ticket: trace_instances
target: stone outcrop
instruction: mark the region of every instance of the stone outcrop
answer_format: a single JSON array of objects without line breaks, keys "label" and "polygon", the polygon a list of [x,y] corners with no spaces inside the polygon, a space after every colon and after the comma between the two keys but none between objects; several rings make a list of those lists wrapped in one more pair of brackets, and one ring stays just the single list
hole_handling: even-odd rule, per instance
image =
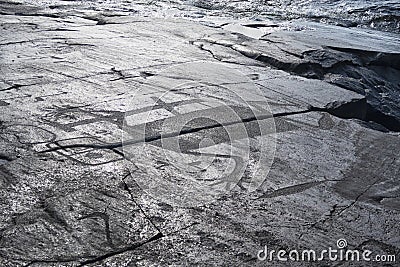
[{"label": "stone outcrop", "polygon": [[[92,266],[175,265],[261,266],[266,263],[257,260],[257,252],[266,245],[272,249],[324,249],[335,246],[338,239],[346,238],[350,249],[370,249],[376,254],[400,255],[399,208],[400,147],[399,78],[399,40],[396,34],[298,21],[287,23],[266,21],[254,23],[228,18],[223,22],[207,9],[161,2],[157,4],[141,3],[110,6],[59,1],[47,7],[0,0],[0,76],[0,266]],[[235,186],[211,201],[195,206],[174,205],[156,195],[147,194],[139,181],[154,186],[152,181],[177,183],[194,178],[194,170],[202,168],[200,175],[221,174],[226,166],[243,167]],[[252,171],[263,150],[272,148],[274,153],[266,174],[256,191],[246,192],[246,184],[254,178]],[[221,66],[201,77],[201,71],[188,69],[195,62]],[[126,147],[140,142],[145,148],[146,156],[126,155]],[[141,139],[125,138],[127,127],[132,135],[135,129],[146,129]],[[214,81],[207,90],[192,90],[191,83],[205,82]],[[160,141],[163,137],[181,144],[179,152]],[[164,159],[182,156],[191,168]],[[254,107],[256,111],[249,109],[234,98],[236,93]],[[174,128],[183,118],[190,120],[182,130]],[[171,18],[170,13],[192,15],[181,18]],[[201,192],[193,191],[192,199],[201,199]],[[228,109],[235,112],[236,119],[225,115]],[[248,163],[238,164],[245,154]],[[228,157],[230,148],[237,157]],[[263,126],[273,129],[263,132]],[[210,164],[203,168],[202,160]],[[306,261],[298,266],[309,266]]]}]

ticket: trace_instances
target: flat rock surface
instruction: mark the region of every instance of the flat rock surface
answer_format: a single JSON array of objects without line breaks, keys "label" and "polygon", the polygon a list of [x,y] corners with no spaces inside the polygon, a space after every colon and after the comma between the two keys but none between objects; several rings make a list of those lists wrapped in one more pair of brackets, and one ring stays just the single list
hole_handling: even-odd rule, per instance
[{"label": "flat rock surface", "polygon": [[[400,159],[399,58],[400,45],[398,34],[302,21],[251,21],[204,8],[204,4],[160,3],[117,1],[113,4],[102,2],[46,1],[42,6],[32,1],[0,1],[0,266],[212,266],[264,266],[256,254],[266,246],[271,249],[314,249],[318,251],[336,246],[336,241],[345,237],[349,249],[369,249],[375,254],[400,256]],[[348,262],[335,262],[336,266],[355,266]],[[333,265],[326,260],[313,265]],[[298,266],[310,266],[310,262],[297,262]],[[274,266],[288,266],[279,260]]]}]

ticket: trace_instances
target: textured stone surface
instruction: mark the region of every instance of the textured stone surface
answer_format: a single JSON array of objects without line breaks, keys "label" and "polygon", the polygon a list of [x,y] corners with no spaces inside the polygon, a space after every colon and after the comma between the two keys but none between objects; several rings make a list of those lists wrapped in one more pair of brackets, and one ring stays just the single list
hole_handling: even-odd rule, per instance
[{"label": "textured stone surface", "polygon": [[[191,6],[163,2],[147,5],[143,3],[106,5],[102,2],[89,4],[60,1],[41,6],[0,0],[0,74],[0,266],[143,266],[176,265],[261,266],[266,263],[257,261],[257,252],[266,245],[273,249],[324,249],[335,244],[339,238],[346,238],[350,248],[369,248],[375,253],[400,255],[399,202],[400,186],[399,131],[399,35],[297,21],[288,25],[269,21],[253,24],[229,17],[213,16],[213,12]],[[147,172],[161,180],[171,178],[166,174],[177,173],[174,165],[158,160],[167,153],[158,140],[144,141],[149,157],[126,160],[121,142],[127,126],[147,124],[152,135],[168,133],[157,127],[161,122],[179,122],[179,118],[197,116],[203,109],[209,118],[221,118],[238,138],[231,145],[224,134],[224,128],[209,121],[197,121],[172,137],[186,140],[180,151],[187,160],[196,162],[200,144],[206,153],[224,154],[230,145],[239,153],[249,150],[248,162],[237,186],[214,201],[195,207],[176,206],[144,192],[137,182]],[[200,94],[185,94],[170,90],[186,88],[185,82],[199,82],[195,71],[179,75],[177,65],[199,61],[222,65],[213,72],[218,86]],[[259,189],[249,194],[242,186],[252,178],[251,166],[272,139],[276,148],[269,172]],[[273,132],[262,133],[254,124],[253,114],[232,100],[228,92],[241,92],[255,104],[263,98],[269,105],[269,110],[260,108],[258,127],[266,124],[274,114]],[[232,108],[239,116],[235,122],[220,109],[221,104]],[[220,155],[218,161],[212,161],[216,174],[228,160]],[[179,174],[186,179],[192,178],[191,168]],[[244,126],[247,136],[243,138],[237,125]],[[212,139],[214,143],[200,143],[203,138]],[[260,95],[250,95],[255,86]]]}]

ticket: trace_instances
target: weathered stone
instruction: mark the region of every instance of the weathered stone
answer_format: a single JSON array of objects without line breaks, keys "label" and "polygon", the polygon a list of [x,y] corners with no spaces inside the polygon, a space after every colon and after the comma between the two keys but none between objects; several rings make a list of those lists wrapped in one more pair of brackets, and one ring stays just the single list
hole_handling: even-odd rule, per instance
[{"label": "weathered stone", "polygon": [[[335,249],[337,239],[346,238],[350,249],[369,249],[378,254],[399,256],[400,243],[399,188],[399,111],[399,42],[397,34],[300,21],[250,21],[233,17],[236,11],[245,16],[254,12],[254,1],[236,4],[228,1],[195,1],[191,6],[180,2],[116,1],[53,1],[49,3],[1,1],[0,84],[0,266],[132,266],[171,265],[264,266],[256,254],[266,246],[272,249]],[[210,198],[198,188],[184,192],[187,201],[202,200],[202,205],[177,205],[161,192],[171,193],[170,185],[185,185],[200,179],[206,184],[226,171],[240,174],[234,182]],[[268,155],[262,180],[255,180],[260,159],[267,150]],[[143,181],[150,187],[160,187],[159,195],[144,188]],[[288,266],[281,262],[273,262],[274,266]],[[298,266],[309,266],[309,262],[299,262]],[[139,150],[126,149],[135,144]]]}]

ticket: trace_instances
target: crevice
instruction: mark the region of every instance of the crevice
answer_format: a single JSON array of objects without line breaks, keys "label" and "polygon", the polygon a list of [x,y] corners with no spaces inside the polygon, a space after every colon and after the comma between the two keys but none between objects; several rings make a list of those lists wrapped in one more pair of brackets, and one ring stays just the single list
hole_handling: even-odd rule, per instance
[{"label": "crevice", "polygon": [[255,67],[266,66],[260,62],[259,64],[243,63],[232,61],[224,59],[221,57],[219,57],[216,55],[214,53],[211,49],[208,49],[204,48],[204,44],[201,43],[197,44],[193,41],[190,41],[190,44],[197,46],[199,49],[208,53],[216,60],[220,62],[231,64],[233,64],[243,66],[248,66],[246,67],[253,66]]},{"label": "crevice", "polygon": [[160,140],[164,138],[170,138],[177,137],[183,135],[195,133],[205,130],[213,129],[223,127],[229,126],[237,124],[247,123],[255,121],[268,119],[288,116],[293,115],[302,114],[317,111],[314,107],[309,107],[309,109],[299,111],[289,112],[285,112],[274,114],[267,114],[247,117],[237,121],[228,122],[224,123],[215,123],[200,127],[189,128],[185,128],[178,132],[174,132],[149,136],[143,139],[135,140],[128,140],[124,142],[118,142],[107,144],[83,144],[59,145],[56,147],[50,148],[46,150],[40,151],[37,153],[45,153],[74,148],[83,148],[106,149],[113,149],[121,147],[124,145],[132,145],[136,144],[152,142]]},{"label": "crevice", "polygon": [[153,236],[147,240],[133,244],[132,245],[100,256],[93,258],[95,259],[90,259],[82,262],[78,265],[79,267],[84,266],[105,260],[108,258],[124,253],[129,251],[136,250],[136,249],[154,241],[158,240],[164,237],[162,233],[157,233],[157,234]]},{"label": "crevice", "polygon": [[163,235],[163,234],[157,225],[149,218],[147,214],[142,208],[136,201],[133,194],[125,180],[129,176],[131,176],[131,173],[125,175],[123,179],[122,180],[125,192],[126,190],[130,196],[131,199],[139,209],[141,212],[145,217],[158,232],[159,234]]},{"label": "crevice", "polygon": [[14,84],[13,85],[7,88],[1,89],[0,90],[1,91],[10,91],[8,90],[18,89],[24,86],[25,86],[27,85]]},{"label": "crevice", "polygon": [[59,31],[74,32],[78,32],[79,30],[64,28],[55,28],[51,29],[46,29],[42,31]]},{"label": "crevice", "polygon": [[[355,68],[364,68],[372,73],[368,80],[364,77],[357,81],[362,86],[364,91],[360,92],[355,89],[352,83],[344,84],[337,82],[326,81],[344,89],[360,93],[365,94],[367,89],[374,91],[379,82],[383,81],[385,86],[391,82],[392,89],[399,86],[398,82],[390,80],[385,80],[380,77],[379,71],[375,71],[373,67],[391,68],[393,70],[400,70],[400,54],[396,53],[389,53],[370,51],[365,51],[347,48],[340,48],[327,46],[324,50],[315,50],[304,52],[301,56],[277,47],[283,52],[287,54],[301,59],[301,62],[285,62],[277,58],[272,55],[268,55],[239,44],[229,44],[222,41],[205,38],[200,40],[208,43],[218,45],[229,48],[247,57],[292,74],[312,79],[325,80],[326,75],[331,74],[340,74],[345,80],[352,77],[350,73],[358,73],[351,70]],[[329,108],[323,110],[341,118],[355,118],[367,122],[374,122],[384,127],[371,127],[377,130],[384,131],[388,130],[398,132],[400,131],[400,121],[396,115],[399,109],[393,104],[389,103],[391,106],[391,112],[387,112],[383,109],[386,105],[385,99],[375,95],[367,95],[366,101],[360,105],[354,105],[354,103],[343,105],[339,108]],[[215,59],[220,60],[211,50],[202,48],[204,50],[212,54]],[[324,63],[324,59],[333,61],[329,62]]]},{"label": "crevice", "polygon": [[24,40],[22,41],[16,41],[4,43],[0,43],[0,46],[5,46],[9,45],[20,44],[29,42],[33,42],[36,40]]},{"label": "crevice", "polygon": [[113,68],[112,66],[111,71],[114,73],[118,75],[118,77],[116,78],[110,79],[110,81],[116,81],[121,80],[135,78],[139,78],[143,76],[139,75],[128,75],[124,74],[123,70],[117,69],[114,67]]},{"label": "crevice", "polygon": [[201,43],[197,45],[195,44],[200,50],[207,52],[215,59],[218,61],[222,61],[222,59],[221,58],[216,56],[212,51],[212,50],[204,48],[204,44]]},{"label": "crevice", "polygon": [[313,112],[326,112],[334,116],[345,119],[356,119],[365,120],[366,106],[366,102],[364,98],[363,99],[359,99],[346,103],[338,103],[334,102],[324,108],[310,106],[306,109],[299,111],[287,112],[283,112],[275,114],[267,114],[250,116],[237,121],[233,121],[224,123],[212,123],[201,127],[183,128],[181,131],[147,136],[142,139],[136,140],[128,140],[123,142],[119,142],[104,144],[96,144],[80,143],[68,145],[60,145],[58,142],[63,140],[59,140],[55,143],[58,147],[54,147],[38,152],[39,153],[45,153],[68,149],[79,148],[108,149],[115,151],[115,149],[122,147],[124,145],[132,145],[157,141],[166,138],[172,138],[184,135],[196,133],[202,131],[207,130],[239,124],[248,123],[261,120],[277,118]]},{"label": "crevice", "polygon": [[[81,262],[76,266],[84,266],[105,260],[105,259],[130,251],[134,250],[148,243],[150,243],[157,240],[162,238],[164,236],[160,233],[159,233],[144,241],[136,243],[131,245],[105,254],[100,256],[90,256],[91,259],[80,261],[82,258],[65,259],[45,260],[32,260],[27,264],[24,266],[26,267],[30,266],[34,264],[43,263],[69,263],[79,261]],[[22,261],[26,261],[28,260],[24,260]]]},{"label": "crevice", "polygon": [[272,24],[256,23],[253,23],[249,24],[242,24],[242,26],[252,28],[276,28],[280,26],[276,24]]},{"label": "crevice", "polygon": [[165,235],[161,234],[163,233],[158,233],[149,239],[115,251],[106,254],[98,257],[81,262],[78,266],[79,267],[85,266],[89,264],[97,263],[105,260],[111,257],[122,254],[126,252],[132,251],[137,249],[147,244],[158,240],[166,236],[170,236],[180,232],[194,226],[199,224],[198,222],[194,222],[194,223],[188,225],[175,231],[169,233]]},{"label": "crevice", "polygon": [[368,191],[382,180],[380,177],[376,179],[361,192],[352,200],[350,204],[344,206],[340,206],[336,204],[334,205],[333,206],[328,215],[327,215],[323,218],[311,224],[310,223],[310,228],[315,227],[319,224],[323,224],[330,220],[332,220],[336,217],[341,216],[344,212],[352,207],[357,203],[359,202],[360,198],[364,196]]},{"label": "crevice", "polygon": [[[367,102],[366,97],[362,99],[358,99],[344,104],[340,103],[333,102],[325,108],[314,108],[315,111],[321,111],[326,112],[334,116],[344,119],[357,119],[365,122],[367,127],[380,131],[384,132],[391,131],[400,132],[400,125],[399,121],[392,117],[384,114],[374,108]],[[376,123],[378,125],[373,125]]]},{"label": "crevice", "polygon": [[13,160],[14,159],[6,155],[2,154],[0,154],[0,164],[1,162],[1,161],[5,161],[9,162]]},{"label": "crevice", "polygon": [[333,102],[329,103],[326,107],[323,108],[313,107],[314,112],[315,111],[326,112],[336,117],[338,117],[344,119],[352,119],[367,120],[367,103],[365,98],[361,98],[363,99],[355,99],[351,101],[346,103],[338,102]]},{"label": "crevice", "polygon": [[338,180],[325,180],[321,181],[314,181],[306,183],[299,184],[282,188],[280,188],[270,193],[266,193],[256,199],[267,198],[273,198],[282,196],[286,196],[299,193],[307,190],[319,185],[329,182],[340,181]]},{"label": "crevice", "polygon": [[[33,265],[36,264],[44,263],[49,264],[66,263],[70,263],[78,260],[81,258],[77,258],[75,259],[71,259],[61,260],[63,259],[57,260],[31,260],[23,267],[28,267]],[[22,259],[12,259],[10,260],[14,260],[26,262],[28,260]]]}]

